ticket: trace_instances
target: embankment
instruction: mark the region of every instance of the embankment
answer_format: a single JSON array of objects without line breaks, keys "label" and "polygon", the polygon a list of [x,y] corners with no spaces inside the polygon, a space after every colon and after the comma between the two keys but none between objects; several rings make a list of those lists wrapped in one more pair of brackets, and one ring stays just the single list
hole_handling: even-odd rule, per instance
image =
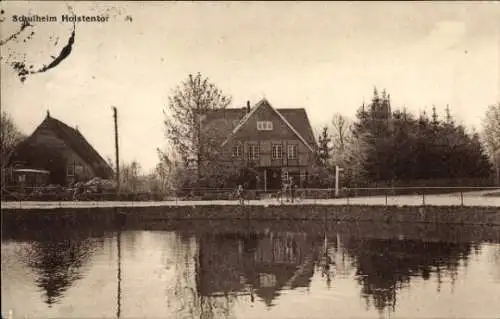
[{"label": "embankment", "polygon": [[449,224],[476,225],[500,225],[500,208],[496,207],[427,206],[423,207],[409,206],[369,206],[311,205],[302,205],[298,206],[284,205],[254,206],[218,205],[205,205],[203,206],[172,206],[140,208],[136,207],[110,208],[90,208],[72,209],[64,208],[45,210],[34,210],[28,209],[18,210],[12,209],[2,210],[2,219],[15,220],[31,219],[34,213],[49,218],[57,216],[91,220],[103,218],[107,220],[113,220],[119,223],[124,223],[161,220],[311,220],[349,222],[416,223]]}]

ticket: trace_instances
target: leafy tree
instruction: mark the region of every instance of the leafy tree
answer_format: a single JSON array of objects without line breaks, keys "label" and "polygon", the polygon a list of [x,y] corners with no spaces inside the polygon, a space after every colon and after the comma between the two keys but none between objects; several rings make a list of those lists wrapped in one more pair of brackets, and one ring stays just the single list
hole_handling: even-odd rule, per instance
[{"label": "leafy tree", "polygon": [[132,161],[131,163],[122,163],[120,169],[120,186],[122,191],[127,192],[137,192],[141,183],[141,177],[142,177],[140,164],[136,161]]},{"label": "leafy tree", "polygon": [[171,188],[169,177],[170,173],[169,168],[164,162],[159,162],[153,170],[149,180],[150,187],[154,192],[164,194]]},{"label": "leafy tree", "polygon": [[496,174],[496,184],[500,186],[500,102],[494,105],[490,105],[487,110],[485,116],[483,120],[483,140],[489,157],[492,163],[494,163]]},{"label": "leafy tree", "polygon": [[19,142],[24,139],[23,133],[21,133],[11,117],[6,111],[2,111],[0,123],[0,127],[1,159],[1,168],[3,169],[7,164],[10,156]]},{"label": "leafy tree", "polygon": [[179,156],[186,167],[191,166],[195,167],[197,172],[197,180],[199,184],[204,174],[203,170],[203,161],[212,161],[214,156],[213,152],[221,146],[214,147],[216,137],[210,134],[206,134],[202,126],[202,122],[207,113],[212,110],[225,108],[230,104],[231,100],[230,96],[225,96],[221,90],[211,83],[199,73],[194,76],[190,74],[187,78],[174,92],[169,98],[169,103],[164,113],[165,117],[166,138],[171,142],[175,153]]}]

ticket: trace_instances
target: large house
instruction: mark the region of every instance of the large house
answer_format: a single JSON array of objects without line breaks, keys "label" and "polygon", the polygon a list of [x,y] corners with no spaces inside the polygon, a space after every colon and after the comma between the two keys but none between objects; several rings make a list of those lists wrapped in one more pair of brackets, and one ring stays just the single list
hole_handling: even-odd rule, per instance
[{"label": "large house", "polygon": [[209,112],[202,120],[204,128],[216,127],[226,137],[222,144],[227,160],[243,166],[249,166],[253,168],[256,178],[253,182],[249,181],[247,187],[267,190],[280,188],[283,178],[293,177],[294,181],[302,187],[306,182],[309,169],[313,161],[317,146],[311,126],[305,108],[274,108],[265,98],[252,107],[248,101],[245,108],[220,109]]},{"label": "large house", "polygon": [[48,111],[47,116],[29,137],[18,145],[9,159],[9,165],[14,171],[23,170],[44,171],[50,173],[49,182],[53,184],[66,185],[70,185],[77,181],[85,181],[95,177],[106,179],[112,178],[113,174],[112,168],[108,164],[86,140],[77,128],[72,128],[60,121],[50,116]]}]

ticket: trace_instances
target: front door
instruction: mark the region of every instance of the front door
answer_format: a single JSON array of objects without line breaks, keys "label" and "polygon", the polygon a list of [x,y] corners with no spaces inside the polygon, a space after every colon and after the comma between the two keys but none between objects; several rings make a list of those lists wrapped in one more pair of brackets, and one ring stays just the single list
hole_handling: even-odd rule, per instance
[{"label": "front door", "polygon": [[267,189],[270,190],[277,190],[281,188],[281,169],[279,168],[268,168],[267,171]]}]

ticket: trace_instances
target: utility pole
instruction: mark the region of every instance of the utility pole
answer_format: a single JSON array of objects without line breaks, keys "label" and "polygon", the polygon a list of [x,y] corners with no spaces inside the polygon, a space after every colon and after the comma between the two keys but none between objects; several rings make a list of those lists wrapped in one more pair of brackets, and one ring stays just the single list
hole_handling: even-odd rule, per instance
[{"label": "utility pole", "polygon": [[120,180],[119,159],[119,151],[118,134],[117,113],[117,108],[113,106],[114,127],[115,131],[115,150],[116,170],[116,176],[117,190],[117,194],[121,193],[120,192]]},{"label": "utility pole", "polygon": [[344,170],[337,165],[335,167],[335,197],[338,197],[339,195],[339,173]]}]

